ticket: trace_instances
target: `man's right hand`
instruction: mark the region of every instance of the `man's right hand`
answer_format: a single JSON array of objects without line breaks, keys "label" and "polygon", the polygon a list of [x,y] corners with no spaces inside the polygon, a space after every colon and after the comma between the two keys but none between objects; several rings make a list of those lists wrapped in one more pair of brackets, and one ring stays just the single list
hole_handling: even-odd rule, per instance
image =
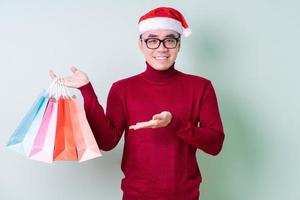
[{"label": "man's right hand", "polygon": [[[75,67],[71,67],[71,71],[73,74],[71,76],[67,77],[62,77],[61,80],[65,86],[73,88],[79,88],[85,85],[90,82],[89,81],[88,76],[83,72],[79,70],[79,69]],[[57,77],[52,69],[51,71],[50,69],[49,73],[51,78],[53,79],[57,78]]]}]

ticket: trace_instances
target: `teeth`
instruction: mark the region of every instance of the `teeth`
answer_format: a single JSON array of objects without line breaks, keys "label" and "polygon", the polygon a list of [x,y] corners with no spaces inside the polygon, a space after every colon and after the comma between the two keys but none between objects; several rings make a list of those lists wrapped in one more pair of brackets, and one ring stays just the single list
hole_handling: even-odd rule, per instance
[{"label": "teeth", "polygon": [[163,60],[168,58],[164,56],[158,56],[160,57],[155,57],[155,59],[159,60]]}]

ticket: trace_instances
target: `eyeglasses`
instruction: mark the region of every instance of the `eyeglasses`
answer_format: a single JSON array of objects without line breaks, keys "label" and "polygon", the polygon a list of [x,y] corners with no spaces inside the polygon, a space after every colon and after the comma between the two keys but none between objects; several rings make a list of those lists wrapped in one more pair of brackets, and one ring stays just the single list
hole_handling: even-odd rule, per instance
[{"label": "eyeglasses", "polygon": [[179,43],[180,39],[180,35],[178,38],[166,38],[162,40],[161,40],[157,38],[149,38],[145,39],[139,38],[146,43],[147,48],[151,49],[155,49],[159,48],[160,44],[163,43],[164,47],[168,49],[172,49],[176,48],[178,43]]}]

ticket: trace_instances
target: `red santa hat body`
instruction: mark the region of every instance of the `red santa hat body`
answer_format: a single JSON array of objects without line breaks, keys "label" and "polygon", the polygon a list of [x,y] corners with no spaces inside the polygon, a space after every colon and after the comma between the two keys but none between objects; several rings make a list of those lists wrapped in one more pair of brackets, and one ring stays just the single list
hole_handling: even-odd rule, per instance
[{"label": "red santa hat body", "polygon": [[159,7],[157,8],[152,10],[147,13],[140,18],[138,24],[140,34],[141,34],[148,31],[158,29],[168,29],[173,30],[186,37],[188,37],[192,33],[187,24],[185,19],[181,13],[175,9],[174,8],[164,7]]}]

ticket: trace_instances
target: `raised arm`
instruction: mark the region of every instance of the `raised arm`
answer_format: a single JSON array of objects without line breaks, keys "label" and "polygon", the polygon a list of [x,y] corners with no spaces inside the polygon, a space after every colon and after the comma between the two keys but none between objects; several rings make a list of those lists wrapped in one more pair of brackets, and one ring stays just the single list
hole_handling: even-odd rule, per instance
[{"label": "raised arm", "polygon": [[106,115],[104,112],[103,108],[99,103],[96,95],[90,82],[89,83],[79,88],[83,96],[84,100],[84,106],[86,114],[88,120],[97,142],[100,149],[107,151],[113,149],[118,143],[123,133],[125,126],[125,118],[123,106],[121,99],[114,84],[111,88],[107,100],[107,104]]},{"label": "raised arm", "polygon": [[[60,78],[65,86],[79,89],[80,90],[84,100],[84,106],[86,114],[87,119],[93,132],[95,138],[100,149],[107,151],[112,149],[116,146],[120,139],[124,130],[125,126],[125,116],[123,111],[123,107],[121,99],[118,93],[117,87],[113,85],[109,93],[107,100],[107,105],[106,114],[103,109],[103,108],[100,104],[97,97],[92,85],[89,81],[88,77],[85,73],[74,67],[71,68],[72,76]],[[50,70],[50,75],[52,79],[57,78],[54,72]]]}]

